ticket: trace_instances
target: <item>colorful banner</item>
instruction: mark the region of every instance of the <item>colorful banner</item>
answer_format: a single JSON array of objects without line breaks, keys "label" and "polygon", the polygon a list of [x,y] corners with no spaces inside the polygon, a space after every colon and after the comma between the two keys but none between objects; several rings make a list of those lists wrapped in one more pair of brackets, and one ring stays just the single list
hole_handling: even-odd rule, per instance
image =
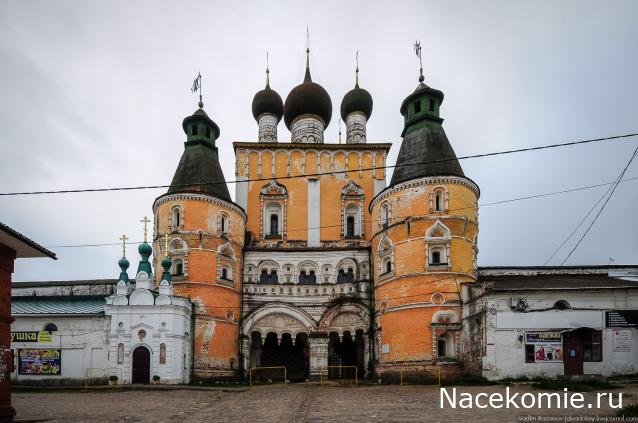
[{"label": "colorful banner", "polygon": [[562,345],[552,344],[535,344],[534,347],[534,352],[535,362],[559,362],[563,360],[563,352]]},{"label": "colorful banner", "polygon": [[18,349],[18,373],[21,375],[61,375],[61,349]]}]

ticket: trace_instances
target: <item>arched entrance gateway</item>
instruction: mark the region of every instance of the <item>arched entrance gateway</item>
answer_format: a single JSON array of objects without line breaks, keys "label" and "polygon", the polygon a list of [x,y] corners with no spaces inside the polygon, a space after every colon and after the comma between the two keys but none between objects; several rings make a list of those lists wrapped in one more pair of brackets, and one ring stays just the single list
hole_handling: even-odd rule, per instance
[{"label": "arched entrance gateway", "polygon": [[133,352],[132,369],[132,383],[147,384],[150,382],[150,351],[146,347],[142,346],[138,346]]},{"label": "arched entrance gateway", "polygon": [[244,370],[258,367],[285,366],[289,381],[302,381],[319,376],[320,372],[333,371],[331,366],[356,366],[360,377],[364,377],[369,354],[367,328],[368,310],[359,304],[342,304],[329,309],[324,314],[318,323],[303,310],[283,303],[273,304],[271,303],[260,308],[249,315],[242,324],[243,338]]}]

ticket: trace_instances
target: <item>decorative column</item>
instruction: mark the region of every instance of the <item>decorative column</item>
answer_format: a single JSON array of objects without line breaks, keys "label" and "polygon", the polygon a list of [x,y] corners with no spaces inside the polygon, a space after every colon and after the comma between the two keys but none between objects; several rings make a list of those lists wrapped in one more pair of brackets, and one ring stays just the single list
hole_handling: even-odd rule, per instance
[{"label": "decorative column", "polygon": [[242,370],[244,373],[246,376],[250,368],[250,364],[251,342],[250,337],[246,335],[242,335],[241,338],[242,358],[241,356],[242,362]]},{"label": "decorative column", "polygon": [[309,340],[310,375],[311,379],[319,379],[322,370],[327,368],[328,364],[328,349],[329,339],[328,334],[321,332],[315,332],[310,335]]}]

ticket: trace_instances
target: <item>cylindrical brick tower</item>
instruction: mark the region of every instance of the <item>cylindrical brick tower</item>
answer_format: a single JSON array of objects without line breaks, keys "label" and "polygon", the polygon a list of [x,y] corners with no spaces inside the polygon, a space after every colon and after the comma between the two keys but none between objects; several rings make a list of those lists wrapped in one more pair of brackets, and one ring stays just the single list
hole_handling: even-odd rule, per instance
[{"label": "cylindrical brick tower", "polygon": [[443,93],[427,86],[421,81],[417,89],[404,100],[400,110],[405,120],[402,144],[390,185],[376,196],[370,205],[374,230],[372,245],[375,289],[375,323],[377,354],[377,371],[380,376],[390,373],[418,374],[422,377],[451,376],[461,370],[459,363],[461,322],[460,287],[462,283],[474,281],[476,277],[476,241],[478,233],[478,206],[479,188],[473,181],[466,177],[444,132],[438,110],[443,100]]},{"label": "cylindrical brick tower", "polygon": [[239,363],[239,329],[243,250],[246,216],[245,211],[231,200],[219,162],[215,141],[219,135],[219,128],[205,113],[200,102],[200,108],[192,115],[184,119],[183,128],[187,136],[185,148],[168,192],[155,200],[153,207],[155,226],[153,247],[156,283],[160,283],[161,261],[167,244],[172,264],[170,269],[175,294],[190,298],[194,304],[194,333],[189,333],[191,328],[185,328],[184,336],[190,337],[193,344],[192,366],[194,380],[236,376]]}]

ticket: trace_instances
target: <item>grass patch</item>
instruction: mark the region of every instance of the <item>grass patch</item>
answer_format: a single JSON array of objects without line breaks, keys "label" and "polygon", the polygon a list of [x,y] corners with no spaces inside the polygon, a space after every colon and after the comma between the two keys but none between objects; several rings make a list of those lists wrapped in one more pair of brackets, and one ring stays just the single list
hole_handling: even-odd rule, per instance
[{"label": "grass patch", "polygon": [[621,417],[638,417],[638,404],[634,404],[625,407],[617,412],[616,416]]},{"label": "grass patch", "polygon": [[596,379],[572,380],[562,380],[560,379],[554,380],[545,379],[532,382],[532,387],[543,390],[552,390],[561,391],[567,388],[568,391],[577,392],[588,392],[592,391],[616,389],[620,388],[621,386],[612,383],[606,380]]}]

